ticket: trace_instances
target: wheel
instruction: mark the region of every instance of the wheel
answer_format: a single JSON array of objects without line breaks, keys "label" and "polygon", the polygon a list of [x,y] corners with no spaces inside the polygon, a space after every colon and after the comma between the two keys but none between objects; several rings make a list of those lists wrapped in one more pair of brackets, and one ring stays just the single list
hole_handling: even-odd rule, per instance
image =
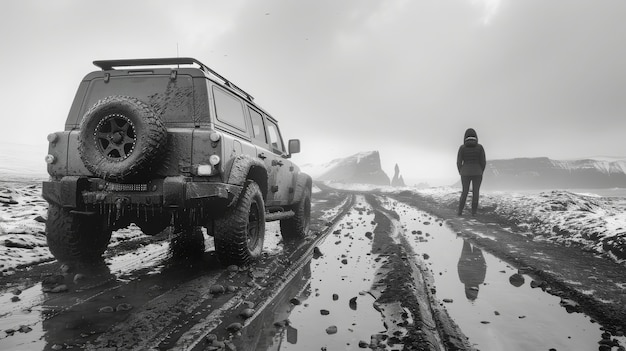
[{"label": "wheel", "polygon": [[281,220],[280,223],[281,233],[284,239],[303,239],[308,234],[310,223],[311,199],[311,189],[307,187],[300,201],[290,209],[294,210],[295,216],[287,219]]},{"label": "wheel", "polygon": [[46,236],[49,249],[55,258],[59,261],[64,263],[77,262],[96,262],[102,260],[102,255],[106,249],[110,240],[112,231],[107,226],[103,218],[99,216],[76,215],[72,214],[69,210],[55,204],[50,203],[48,209],[48,218],[46,222]]},{"label": "wheel", "polygon": [[162,153],[167,141],[167,131],[159,117],[147,104],[133,97],[119,96],[111,96],[99,101],[87,111],[81,122],[79,137],[78,150],[82,161],[87,169],[97,176],[112,181],[119,181],[148,171],[148,166]]},{"label": "wheel", "polygon": [[260,188],[255,182],[249,181],[244,187],[235,207],[229,210],[225,216],[215,221],[215,233],[214,237],[216,253],[221,262],[227,264],[247,265],[252,260],[260,256],[263,246],[265,230],[265,211],[264,202]]},{"label": "wheel", "polygon": [[172,239],[170,245],[170,251],[173,259],[189,259],[193,260],[201,258],[201,257],[205,250],[204,237],[201,228],[202,227],[195,226],[191,227],[187,227],[179,229]]}]

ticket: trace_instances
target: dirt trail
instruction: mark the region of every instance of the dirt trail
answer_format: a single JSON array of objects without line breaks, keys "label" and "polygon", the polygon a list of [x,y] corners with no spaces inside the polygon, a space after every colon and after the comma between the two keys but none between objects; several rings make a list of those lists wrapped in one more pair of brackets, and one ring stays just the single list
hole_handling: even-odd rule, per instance
[{"label": "dirt trail", "polygon": [[[454,341],[456,331],[440,337],[439,311],[428,307],[432,302],[419,264],[393,236],[397,236],[392,214],[384,211],[372,197],[365,198],[326,189],[314,195],[311,234],[304,242],[281,242],[277,221],[268,226],[268,244],[261,259],[250,267],[225,267],[220,264],[209,242],[205,253],[195,259],[173,259],[168,250],[170,237],[167,233],[152,237],[138,235],[132,239],[111,247],[106,254],[106,265],[69,270],[53,261],[22,268],[12,275],[1,278],[8,287],[0,297],[5,301],[0,326],[4,332],[0,337],[0,347],[7,350],[21,348],[51,350],[78,348],[93,350],[111,349],[256,350],[301,349],[306,341],[338,346],[345,340],[355,348],[420,350],[443,349],[443,344]],[[297,313],[308,313],[306,308],[317,303],[326,304],[324,297],[332,301],[322,309],[331,315],[316,325],[308,321],[297,330]],[[308,331],[322,331],[323,337],[307,336]],[[334,325],[328,325],[333,318],[341,317]],[[314,314],[325,315],[318,310]]]},{"label": "dirt trail", "polygon": [[[397,212],[401,207],[389,206],[389,195],[370,193],[353,193],[324,188],[313,195],[311,236],[301,242],[282,242],[277,222],[269,223],[263,257],[250,267],[224,267],[219,262],[208,239],[206,252],[195,259],[173,259],[169,252],[168,234],[150,237],[140,235],[111,247],[107,252],[107,264],[86,272],[66,271],[57,262],[46,262],[19,269],[15,274],[0,278],[6,287],[0,297],[4,301],[0,313],[0,348],[56,350],[71,348],[98,349],[265,350],[335,349],[340,348],[383,350],[473,350],[472,345],[449,315],[435,288],[433,273],[428,267],[427,256],[415,253],[409,240],[428,240],[427,233],[406,233],[411,221],[427,227],[449,225],[460,235],[545,283],[541,288],[575,302],[572,306],[592,316],[613,335],[619,336],[623,329],[625,298],[621,292],[626,279],[624,270],[592,255],[567,248],[532,241],[503,227],[507,225],[485,215],[474,220],[453,217],[450,210],[408,194],[394,196],[395,201],[403,202],[413,217],[422,209],[433,215],[426,218],[410,218]],[[60,293],[48,292],[49,287],[67,286]]]},{"label": "dirt trail", "polygon": [[302,266],[302,258],[311,257],[314,246],[325,234],[344,208],[350,206],[345,194],[330,192],[317,197],[313,206],[312,234],[303,242],[281,242],[277,221],[268,225],[268,247],[264,249],[263,257],[251,267],[224,267],[217,259],[211,243],[207,241],[207,251],[199,256],[190,251],[189,258],[174,259],[170,254],[168,232],[152,237],[142,235],[111,247],[106,253],[106,265],[68,269],[55,261],[19,268],[14,274],[1,276],[4,288],[0,293],[2,308],[0,316],[0,349],[36,349],[57,350],[69,348],[99,349],[207,349],[215,338],[218,349],[228,349],[233,345],[229,340],[251,315],[241,316],[242,310],[249,306],[254,316],[263,309],[263,305],[294,273],[290,267]]},{"label": "dirt trail", "polygon": [[624,291],[626,284],[626,269],[621,265],[611,260],[575,247],[569,247],[542,241],[532,241],[515,229],[514,225],[490,213],[479,213],[475,218],[468,216],[460,217],[455,215],[455,209],[445,207],[413,194],[406,193],[392,197],[398,200],[422,209],[442,219],[460,235],[495,255],[517,267],[521,267],[524,272],[531,275],[544,285],[543,288],[552,294],[575,302],[570,309],[586,313],[614,335],[623,337],[626,330],[626,295]]}]

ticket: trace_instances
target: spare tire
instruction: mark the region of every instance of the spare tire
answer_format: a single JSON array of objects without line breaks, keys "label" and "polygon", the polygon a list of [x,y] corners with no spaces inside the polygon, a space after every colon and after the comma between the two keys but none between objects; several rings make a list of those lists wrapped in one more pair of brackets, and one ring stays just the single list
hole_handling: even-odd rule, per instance
[{"label": "spare tire", "polygon": [[87,169],[97,176],[112,181],[119,181],[140,175],[147,170],[150,164],[161,154],[167,142],[167,131],[161,120],[149,105],[136,98],[125,96],[110,96],[99,101],[87,111],[81,122],[79,136],[78,150],[82,161]]}]

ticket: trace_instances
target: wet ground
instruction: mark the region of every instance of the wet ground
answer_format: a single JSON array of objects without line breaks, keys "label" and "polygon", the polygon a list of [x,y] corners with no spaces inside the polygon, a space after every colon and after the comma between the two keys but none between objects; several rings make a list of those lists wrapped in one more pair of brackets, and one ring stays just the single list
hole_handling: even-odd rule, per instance
[{"label": "wet ground", "polygon": [[[603,329],[583,313],[573,312],[568,303],[562,303],[563,299],[545,292],[546,283],[537,281],[518,267],[514,267],[457,234],[446,225],[441,225],[441,219],[401,202],[385,199],[382,206],[400,215],[398,221],[415,254],[421,257],[433,275],[438,297],[450,315],[476,348],[483,350],[592,350],[598,348],[598,341],[602,339]],[[496,238],[496,233],[481,233],[484,238]]]},{"label": "wet ground", "polygon": [[[350,204],[344,194],[326,193],[314,199],[312,231],[307,240],[300,242],[282,242],[277,221],[269,224],[263,256],[253,267],[226,267],[220,264],[214,253],[211,239],[205,235],[206,252],[199,254],[191,250],[173,255],[170,245],[172,234],[165,232],[153,237],[138,234],[123,242],[112,244],[105,254],[105,263],[96,267],[64,267],[53,261],[20,268],[14,274],[1,276],[2,289],[0,293],[0,350],[56,350],[74,348],[95,349],[226,349],[234,347],[230,339],[239,333],[238,326],[262,312],[265,305],[290,277],[299,274],[292,267],[302,267],[305,261],[310,259],[314,247],[342,213],[343,208]],[[241,313],[247,309],[253,310],[252,315]]]},{"label": "wet ground", "polygon": [[[416,206],[443,220],[458,237],[481,250],[485,258],[492,255],[512,269],[486,270],[494,273],[504,271],[504,275],[517,270],[520,274],[509,278],[509,284],[513,286],[520,285],[514,291],[530,290],[537,295],[536,299],[546,300],[548,304],[562,306],[569,316],[544,325],[543,330],[530,334],[530,339],[546,334],[559,336],[551,339],[557,345],[563,344],[570,345],[569,340],[576,337],[568,334],[582,333],[594,342],[571,345],[574,350],[598,349],[603,350],[621,350],[625,344],[624,333],[626,329],[626,268],[609,259],[573,246],[569,247],[530,239],[523,230],[487,211],[478,214],[475,218],[470,216],[458,217],[455,208],[448,208],[419,197],[414,194],[404,193],[393,197],[412,207]],[[507,297],[496,290],[496,298],[490,301],[506,301]],[[508,306],[526,307],[514,299]],[[523,320],[528,318],[529,312],[521,314]],[[569,349],[566,347],[557,348],[553,346],[556,350]],[[555,308],[555,314],[564,314]],[[480,291],[484,291],[487,287],[480,286]],[[493,322],[496,312],[489,321]],[[566,329],[559,335],[559,329]],[[493,327],[492,322],[485,325]],[[454,308],[446,304],[449,310]],[[485,296],[480,292],[479,297]],[[578,325],[570,327],[572,323]],[[466,326],[464,330],[471,329]]]},{"label": "wet ground", "polygon": [[396,196],[350,193],[326,189],[313,194],[312,233],[304,242],[282,242],[278,222],[268,223],[263,257],[251,267],[221,266],[214,253],[211,239],[205,235],[205,252],[198,254],[192,250],[174,259],[170,250],[171,233],[166,232],[154,237],[139,235],[110,247],[103,266],[69,271],[53,261],[22,268],[12,275],[0,277],[0,349],[57,350],[73,348],[89,349],[262,350],[472,350],[617,350],[624,342],[620,314],[625,282],[618,268],[599,262],[585,268],[594,271],[593,285],[580,276],[572,277],[567,267],[576,267],[581,254],[573,253],[567,258],[553,259],[556,249],[522,241],[490,218],[452,218],[447,211],[412,196]]},{"label": "wet ground", "polygon": [[291,350],[320,349],[324,347],[330,350],[343,349],[347,347],[358,348],[358,344],[369,345],[373,336],[384,333],[385,329],[380,313],[374,307],[375,299],[370,293],[376,272],[382,264],[380,256],[370,254],[373,226],[373,213],[362,197],[357,197],[355,204],[335,226],[333,231],[321,242],[317,245],[312,257],[301,269],[303,277],[295,280],[294,284],[301,284],[301,288],[287,296],[289,305],[274,323],[284,322],[285,326],[278,329],[274,337],[275,342],[270,349]]}]

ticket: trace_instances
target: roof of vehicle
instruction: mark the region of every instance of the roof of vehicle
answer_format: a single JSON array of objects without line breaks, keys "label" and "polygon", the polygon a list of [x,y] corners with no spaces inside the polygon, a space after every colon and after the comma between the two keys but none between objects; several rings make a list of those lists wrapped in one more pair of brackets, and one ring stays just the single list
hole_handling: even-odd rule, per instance
[{"label": "roof of vehicle", "polygon": [[180,68],[181,65],[190,66],[202,72],[206,77],[219,84],[227,88],[231,91],[247,101],[257,108],[263,111],[267,116],[275,121],[277,120],[273,117],[254,102],[254,97],[212,69],[195,58],[187,57],[172,57],[168,58],[151,58],[129,59],[97,60],[92,63],[103,71],[118,71],[115,67],[123,68],[128,72],[133,72],[133,68],[140,69],[144,69],[150,67],[156,67],[167,66]]}]

